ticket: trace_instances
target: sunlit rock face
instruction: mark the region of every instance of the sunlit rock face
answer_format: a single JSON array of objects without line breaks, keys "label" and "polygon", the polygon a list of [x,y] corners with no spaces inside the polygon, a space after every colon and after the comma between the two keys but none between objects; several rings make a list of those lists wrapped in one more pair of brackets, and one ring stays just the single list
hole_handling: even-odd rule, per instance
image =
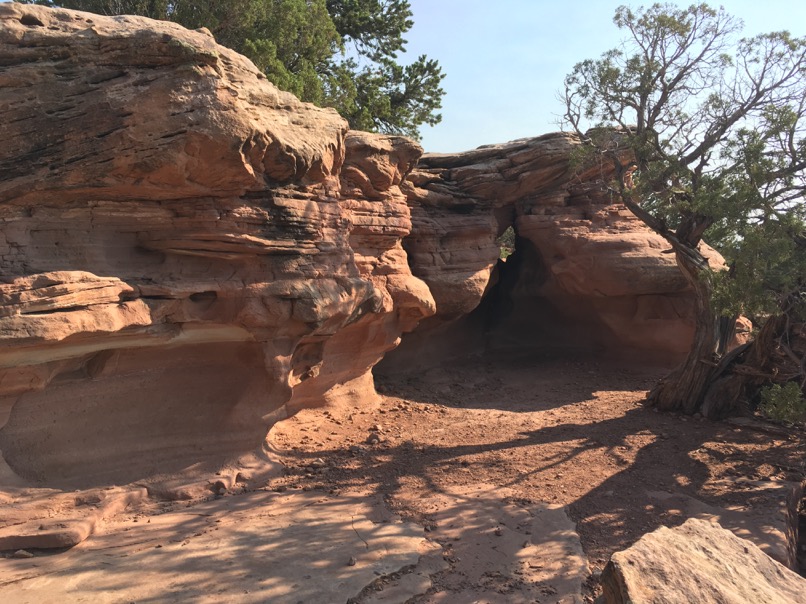
[{"label": "sunlit rock face", "polygon": [[0,468],[2,481],[78,487],[216,467],[260,448],[271,425],[302,407],[321,405],[340,397],[359,401],[373,395],[370,368],[419,320],[434,313],[434,301],[426,285],[411,274],[401,242],[411,229],[410,211],[400,186],[423,150],[405,138],[348,132],[346,122],[331,110],[317,108],[276,89],[247,59],[216,44],[209,32],[136,17],[111,17],[18,4],[0,4],[0,222],[0,449],[9,467]]},{"label": "sunlit rock face", "polygon": [[[680,359],[689,349],[694,329],[694,297],[666,241],[643,225],[624,205],[615,202],[602,183],[599,168],[580,171],[571,159],[579,141],[571,134],[555,133],[455,154],[425,154],[409,179],[406,189],[412,209],[413,232],[403,240],[414,274],[427,283],[436,300],[437,312],[383,361],[382,370],[396,370],[435,355],[466,354],[470,349],[505,350],[577,354],[602,354],[670,362]],[[517,236],[515,253],[504,262],[499,260],[500,247],[495,239],[512,226]],[[724,263],[717,253],[703,245],[703,251],[716,267]]]},{"label": "sunlit rock face", "polygon": [[[600,600],[605,604],[647,604],[659,602],[679,603],[716,601],[728,604],[741,604],[748,601],[792,603],[802,601],[806,583],[803,577],[772,557],[767,552],[749,539],[740,537],[719,525],[715,520],[691,518],[681,525],[671,528],[664,526],[642,537],[628,549],[613,554],[602,574],[603,593]],[[693,565],[686,562],[696,558],[700,564]]]},{"label": "sunlit rock face", "polygon": [[[618,352],[677,359],[686,351],[693,329],[691,293],[665,243],[607,195],[595,174],[571,170],[575,137],[557,133],[450,155],[424,155],[418,144],[401,137],[352,132],[334,111],[314,107],[276,89],[248,60],[216,44],[209,32],[136,17],[106,17],[59,9],[0,3],[0,356],[0,486],[33,484],[69,488],[211,474],[226,466],[236,472],[260,458],[270,426],[303,408],[341,402],[364,404],[374,396],[371,370],[407,333],[402,347],[387,355],[385,368],[408,368],[483,349],[559,353]],[[501,263],[496,238],[510,225],[517,233],[515,254]]]}]

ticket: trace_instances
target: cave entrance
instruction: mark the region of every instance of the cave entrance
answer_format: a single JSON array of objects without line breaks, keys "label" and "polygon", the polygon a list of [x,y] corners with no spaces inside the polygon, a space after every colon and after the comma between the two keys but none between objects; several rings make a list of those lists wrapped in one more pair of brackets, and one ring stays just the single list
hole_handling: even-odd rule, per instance
[{"label": "cave entrance", "polygon": [[600,343],[608,338],[600,325],[585,319],[593,314],[577,301],[563,299],[552,287],[547,265],[539,249],[528,239],[518,234],[514,213],[505,217],[498,217],[503,230],[495,240],[500,255],[491,272],[489,282],[479,304],[466,316],[452,317],[436,316],[423,321],[414,332],[405,334],[399,347],[388,353],[375,369],[376,375],[402,373],[435,367],[444,361],[485,354],[510,357],[530,356],[537,359],[601,355],[604,349]]},{"label": "cave entrance", "polygon": [[[485,340],[484,352],[511,355],[532,355],[536,357],[590,357],[604,354],[609,337],[608,330],[595,319],[589,301],[574,298],[558,291],[543,255],[533,242],[521,236],[512,228],[512,251],[496,265],[491,287],[474,313],[479,315],[484,324]],[[502,238],[502,255],[509,251],[506,231]]]}]

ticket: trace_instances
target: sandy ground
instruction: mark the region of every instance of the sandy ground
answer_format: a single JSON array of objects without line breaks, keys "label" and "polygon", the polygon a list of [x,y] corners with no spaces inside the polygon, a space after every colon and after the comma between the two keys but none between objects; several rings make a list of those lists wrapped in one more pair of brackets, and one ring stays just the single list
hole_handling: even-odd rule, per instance
[{"label": "sandy ground", "polygon": [[[167,502],[141,498],[124,510],[127,499],[145,490],[134,485],[90,493],[44,491],[18,511],[24,516],[38,505],[43,508],[33,532],[65,531],[72,522],[83,531],[82,513],[101,517],[89,539],[62,553],[35,549],[30,558],[15,559],[11,550],[0,555],[0,600],[5,602],[122,601],[323,602],[434,604],[581,604],[597,598],[599,574],[613,552],[627,548],[642,535],[662,525],[675,526],[694,516],[711,519],[762,546],[772,557],[787,558],[786,497],[806,476],[806,436],[803,431],[756,423],[752,427],[656,412],[641,405],[645,394],[666,369],[616,366],[589,360],[550,360],[497,357],[452,362],[426,372],[375,379],[379,395],[376,406],[343,405],[305,411],[275,426],[267,439],[282,469],[267,484],[237,485],[203,501]],[[13,507],[4,506],[5,522],[14,526]]]},{"label": "sandy ground", "polygon": [[[286,467],[285,475],[269,484],[270,489],[305,489],[382,495],[391,510],[436,532],[439,507],[434,494],[471,488],[480,483],[496,485],[517,503],[541,502],[564,505],[575,523],[590,564],[588,600],[597,593],[597,577],[612,553],[628,547],[642,535],[662,525],[675,526],[694,514],[719,518],[723,525],[735,524],[738,531],[763,532],[776,523],[781,500],[779,485],[799,483],[806,475],[804,434],[800,431],[750,428],[657,412],[641,405],[647,391],[666,370],[614,367],[591,361],[542,361],[526,358],[477,358],[417,374],[376,379],[381,398],[378,408],[337,408],[305,411],[274,429],[270,439]],[[438,601],[426,595],[417,602]]]}]

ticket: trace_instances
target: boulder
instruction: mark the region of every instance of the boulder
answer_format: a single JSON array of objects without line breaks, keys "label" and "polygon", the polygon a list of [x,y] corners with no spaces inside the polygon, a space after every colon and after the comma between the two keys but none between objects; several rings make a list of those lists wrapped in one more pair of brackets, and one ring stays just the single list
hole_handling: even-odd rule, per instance
[{"label": "boulder", "polygon": [[690,519],[680,526],[673,528],[663,527],[644,536],[627,550],[613,554],[602,575],[603,599],[605,604],[681,604],[717,602],[724,604],[794,604],[802,602],[806,591],[806,579],[769,557],[751,542],[740,538],[715,523],[697,519]]}]

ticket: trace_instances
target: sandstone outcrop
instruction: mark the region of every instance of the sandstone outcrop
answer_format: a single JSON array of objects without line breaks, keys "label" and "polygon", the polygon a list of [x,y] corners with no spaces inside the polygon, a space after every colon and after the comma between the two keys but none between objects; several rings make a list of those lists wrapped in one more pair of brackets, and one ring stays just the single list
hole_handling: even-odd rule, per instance
[{"label": "sandstone outcrop", "polygon": [[405,138],[348,132],[347,123],[332,110],[319,109],[275,88],[246,58],[216,44],[209,32],[136,17],[111,17],[11,3],[0,5],[0,123],[0,442],[3,484],[77,488],[135,481],[150,476],[206,474],[260,449],[270,425],[307,405],[323,405],[335,390],[357,398],[373,394],[370,369],[404,332],[435,310],[426,284],[411,275],[400,240],[410,232],[410,212],[400,185],[423,150]]},{"label": "sandstone outcrop", "polygon": [[782,604],[802,602],[806,587],[806,579],[766,555],[754,544],[738,537],[714,523],[697,519],[691,519],[676,528],[663,527],[643,537],[627,550],[613,554],[602,575],[603,599],[606,604],[688,604],[694,602],[718,602],[728,604]]},{"label": "sandstone outcrop", "polygon": [[[611,199],[597,169],[575,170],[571,159],[578,142],[574,135],[557,133],[454,154],[425,154],[405,187],[412,207],[413,230],[403,241],[414,274],[426,281],[436,301],[437,315],[423,324],[384,365],[407,364],[422,357],[422,351],[436,345],[445,347],[445,325],[477,308],[487,293],[493,298],[479,327],[487,332],[484,347],[579,352],[606,351],[667,361],[679,360],[688,351],[694,331],[693,296],[666,241],[646,227],[627,208]],[[499,261],[500,246],[495,241],[508,227],[514,227],[517,238],[516,253],[504,262]],[[715,266],[724,264],[719,254],[703,245],[706,254]],[[466,340],[459,347],[466,353]],[[499,291],[490,292],[497,282]]]},{"label": "sandstone outcrop", "polygon": [[[664,242],[608,197],[594,174],[571,170],[575,138],[560,133],[449,155],[422,155],[420,145],[401,137],[352,132],[334,111],[317,108],[276,89],[248,60],[216,44],[209,32],[136,17],[111,17],[6,2],[0,8],[0,360],[0,500],[13,501],[31,485],[67,490],[139,482],[159,496],[190,497],[194,479],[218,491],[265,468],[265,436],[272,425],[303,408],[348,400],[360,405],[374,395],[371,370],[405,333],[419,326],[390,360],[390,366],[414,358],[421,364],[459,340],[440,336],[463,321],[476,323],[472,346],[579,352],[602,350],[677,358],[686,350],[692,334],[691,295]],[[501,263],[496,238],[511,225],[517,233],[517,252]],[[21,511],[4,543],[37,533],[39,522],[26,525]]]}]

